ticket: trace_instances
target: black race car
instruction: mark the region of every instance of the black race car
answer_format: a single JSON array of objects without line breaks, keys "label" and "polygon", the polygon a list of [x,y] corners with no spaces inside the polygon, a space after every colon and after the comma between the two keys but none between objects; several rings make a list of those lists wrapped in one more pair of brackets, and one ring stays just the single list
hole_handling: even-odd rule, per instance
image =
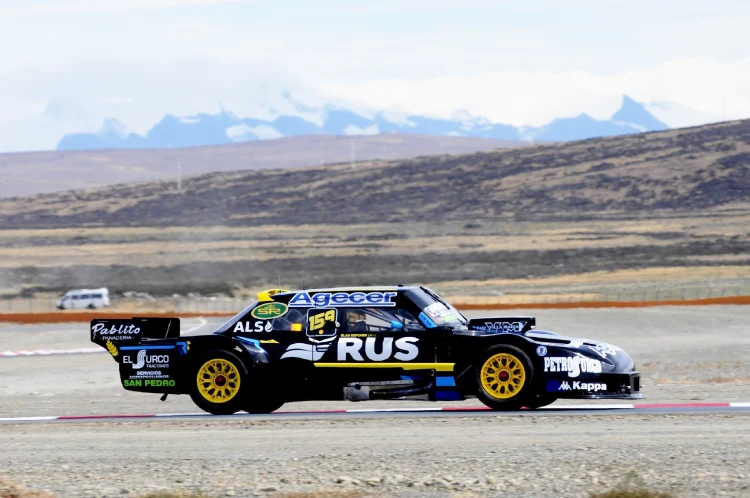
[{"label": "black race car", "polygon": [[178,318],[93,319],[91,323],[91,341],[106,348],[119,365],[123,387],[128,390],[168,394],[189,394],[198,407],[212,414],[231,414],[242,410],[252,413],[270,413],[286,402],[312,400],[424,399],[433,401],[460,400],[476,396],[494,411],[544,407],[559,398],[594,399],[637,399],[645,397],[640,393],[640,377],[630,356],[614,345],[535,330],[535,317],[495,317],[468,319],[427,287],[397,286],[391,287],[308,289],[296,291],[270,290],[260,294],[258,300],[225,323],[212,334],[180,337]]}]

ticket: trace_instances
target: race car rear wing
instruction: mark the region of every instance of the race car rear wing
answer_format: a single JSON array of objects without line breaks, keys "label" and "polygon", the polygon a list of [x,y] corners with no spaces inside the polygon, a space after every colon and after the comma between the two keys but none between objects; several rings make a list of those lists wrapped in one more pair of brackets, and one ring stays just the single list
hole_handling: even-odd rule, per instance
[{"label": "race car rear wing", "polygon": [[91,324],[91,342],[110,350],[112,346],[134,345],[150,340],[176,338],[180,336],[180,318],[161,318],[136,317],[128,319],[92,319]]},{"label": "race car rear wing", "polygon": [[518,316],[514,317],[494,317],[474,318],[469,321],[468,326],[470,330],[480,331],[490,333],[525,333],[534,329],[536,325],[536,321],[535,317],[523,316]]}]

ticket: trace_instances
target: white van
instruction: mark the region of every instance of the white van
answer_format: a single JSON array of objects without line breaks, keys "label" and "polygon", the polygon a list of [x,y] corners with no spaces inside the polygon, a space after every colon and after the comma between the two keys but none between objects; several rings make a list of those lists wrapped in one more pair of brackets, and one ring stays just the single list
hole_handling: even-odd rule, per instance
[{"label": "white van", "polygon": [[66,292],[64,296],[59,300],[57,305],[58,309],[96,309],[105,307],[110,305],[109,292],[107,288],[101,288],[97,289],[77,289]]}]

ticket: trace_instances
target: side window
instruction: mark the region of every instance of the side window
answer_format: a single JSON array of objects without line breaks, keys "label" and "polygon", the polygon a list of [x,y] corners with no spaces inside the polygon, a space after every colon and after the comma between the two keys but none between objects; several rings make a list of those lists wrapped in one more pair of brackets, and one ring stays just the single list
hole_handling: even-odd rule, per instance
[{"label": "side window", "polygon": [[340,310],[342,326],[347,333],[352,333],[414,331],[421,331],[426,329],[407,311],[400,309],[370,308],[345,308]]},{"label": "side window", "polygon": [[304,332],[306,325],[306,320],[307,308],[289,308],[285,314],[279,317],[272,319],[273,330],[279,331],[296,332]]}]

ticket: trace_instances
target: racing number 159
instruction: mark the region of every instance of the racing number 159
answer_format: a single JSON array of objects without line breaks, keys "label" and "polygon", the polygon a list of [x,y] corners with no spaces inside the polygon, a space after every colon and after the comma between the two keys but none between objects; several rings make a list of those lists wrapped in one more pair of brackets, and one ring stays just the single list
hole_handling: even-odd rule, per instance
[{"label": "racing number 159", "polygon": [[319,314],[309,316],[309,328],[312,332],[312,330],[320,329],[324,329],[326,322],[335,322],[335,310],[331,309]]}]

